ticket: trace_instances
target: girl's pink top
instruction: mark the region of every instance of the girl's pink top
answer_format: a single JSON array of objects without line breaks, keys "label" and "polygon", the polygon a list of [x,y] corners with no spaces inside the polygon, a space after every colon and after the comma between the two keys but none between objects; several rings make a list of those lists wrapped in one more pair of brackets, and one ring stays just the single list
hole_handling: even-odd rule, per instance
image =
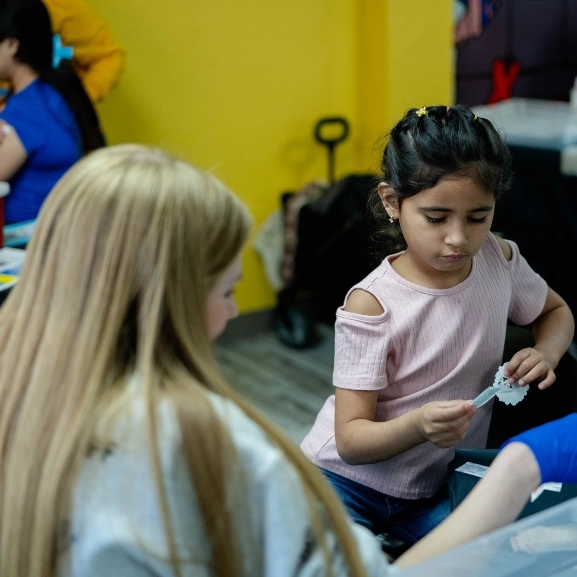
[{"label": "girl's pink top", "polygon": [[[380,316],[366,316],[343,311],[342,307],[337,310],[335,345],[334,386],[343,389],[379,391],[375,421],[392,420],[429,402],[456,399],[472,399],[493,383],[495,373],[502,361],[507,319],[519,325],[529,324],[539,316],[544,306],[548,288],[544,280],[529,267],[515,243],[508,241],[512,249],[512,258],[507,262],[494,236],[490,234],[473,261],[471,272],[465,281],[449,289],[430,289],[413,284],[397,274],[389,262],[399,255],[388,256],[380,266],[352,289],[360,288],[372,294],[385,310]],[[335,404],[333,394],[322,408],[312,429],[300,445],[304,453],[316,465],[386,494],[403,498],[414,499],[432,496],[447,479],[447,466],[454,456],[454,449],[440,449],[430,442],[425,442],[387,461],[365,465],[348,465],[339,458],[335,442]],[[483,448],[486,442],[492,402],[477,410],[465,439],[457,448]]]}]

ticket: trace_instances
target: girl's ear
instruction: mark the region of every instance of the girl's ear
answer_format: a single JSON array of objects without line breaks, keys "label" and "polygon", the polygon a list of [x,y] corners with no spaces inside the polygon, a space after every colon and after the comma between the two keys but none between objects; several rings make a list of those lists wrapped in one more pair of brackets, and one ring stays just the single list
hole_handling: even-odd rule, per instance
[{"label": "girl's ear", "polygon": [[11,37],[6,37],[5,41],[7,47],[9,51],[10,56],[14,57],[18,51],[19,47],[19,40],[15,38]]},{"label": "girl's ear", "polygon": [[399,205],[397,196],[394,189],[390,188],[386,182],[381,182],[378,186],[378,193],[382,203],[390,217],[398,219]]}]

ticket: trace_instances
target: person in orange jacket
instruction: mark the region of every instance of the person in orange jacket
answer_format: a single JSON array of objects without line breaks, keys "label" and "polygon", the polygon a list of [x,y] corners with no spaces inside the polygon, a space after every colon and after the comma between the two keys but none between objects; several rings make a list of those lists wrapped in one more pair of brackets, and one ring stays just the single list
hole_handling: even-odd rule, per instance
[{"label": "person in orange jacket", "polygon": [[85,0],[43,0],[50,14],[53,32],[59,35],[63,45],[73,47],[72,65],[82,82],[93,103],[98,103],[109,93],[116,83],[124,67],[125,52],[121,45],[114,39],[108,24],[102,20]]}]

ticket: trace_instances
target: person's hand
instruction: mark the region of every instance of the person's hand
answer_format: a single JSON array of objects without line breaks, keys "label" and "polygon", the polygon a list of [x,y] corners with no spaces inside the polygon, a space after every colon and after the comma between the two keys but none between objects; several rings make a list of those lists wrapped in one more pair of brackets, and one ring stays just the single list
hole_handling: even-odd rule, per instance
[{"label": "person's hand", "polygon": [[541,482],[577,482],[577,414],[573,413],[566,417],[526,431],[510,439],[503,444],[501,450],[510,443],[517,442],[526,444],[534,454],[541,472]]},{"label": "person's hand", "polygon": [[508,363],[504,371],[505,376],[509,377],[508,381],[512,384],[518,381],[518,384],[522,386],[527,385],[537,379],[541,380],[538,386],[541,390],[545,389],[554,383],[556,376],[550,363],[543,353],[533,348],[525,348],[515,354]]},{"label": "person's hand", "polygon": [[440,448],[450,448],[462,441],[471,423],[471,420],[475,412],[475,408],[470,403],[470,401],[458,400],[452,401],[438,401],[428,403],[417,409],[418,426],[421,433],[425,439],[433,443]]}]

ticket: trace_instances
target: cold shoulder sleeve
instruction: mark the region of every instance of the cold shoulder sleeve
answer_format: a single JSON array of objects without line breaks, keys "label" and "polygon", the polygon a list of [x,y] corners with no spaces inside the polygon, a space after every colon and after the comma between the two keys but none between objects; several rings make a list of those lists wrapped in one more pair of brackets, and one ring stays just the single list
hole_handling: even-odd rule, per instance
[{"label": "cold shoulder sleeve", "polygon": [[387,310],[379,316],[367,316],[344,311],[341,307],[337,312],[337,318],[335,326],[335,358],[333,382],[336,387],[347,389],[364,390],[379,390],[384,388],[388,385],[387,376],[387,357],[390,349],[389,326],[389,314]]}]

